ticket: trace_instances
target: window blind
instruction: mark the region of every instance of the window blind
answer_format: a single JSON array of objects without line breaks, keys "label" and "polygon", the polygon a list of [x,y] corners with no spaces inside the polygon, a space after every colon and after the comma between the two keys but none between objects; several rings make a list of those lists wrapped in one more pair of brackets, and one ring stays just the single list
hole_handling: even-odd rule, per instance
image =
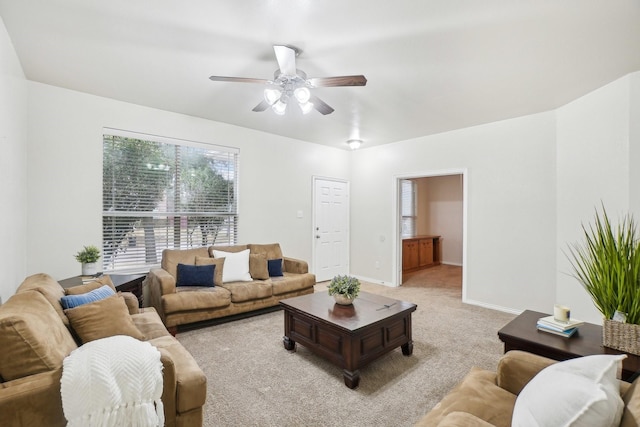
[{"label": "window blind", "polygon": [[182,249],[202,246],[236,244],[238,218],[237,207],[237,175],[239,163],[239,151],[232,148],[112,130],[104,130],[103,143],[103,272],[122,272],[146,271],[160,263],[162,252],[165,248]]},{"label": "window blind", "polygon": [[401,215],[401,238],[415,237],[416,233],[416,185],[414,181],[410,180],[400,180],[401,190],[401,201],[400,205]]}]

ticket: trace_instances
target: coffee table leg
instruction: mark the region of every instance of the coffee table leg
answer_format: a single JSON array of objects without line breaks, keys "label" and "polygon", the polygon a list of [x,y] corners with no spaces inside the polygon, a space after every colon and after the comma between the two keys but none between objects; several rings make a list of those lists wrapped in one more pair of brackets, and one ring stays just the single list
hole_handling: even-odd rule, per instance
[{"label": "coffee table leg", "polygon": [[413,350],[413,341],[411,340],[401,346],[401,347],[403,355],[408,356],[409,356],[412,354]]},{"label": "coffee table leg", "polygon": [[360,374],[359,370],[351,371],[344,369],[343,372],[343,377],[345,385],[351,389],[358,387],[360,379]]},{"label": "coffee table leg", "polygon": [[296,345],[295,341],[290,339],[288,336],[284,336],[283,339],[284,348],[287,350],[291,351],[295,351],[295,347]]}]

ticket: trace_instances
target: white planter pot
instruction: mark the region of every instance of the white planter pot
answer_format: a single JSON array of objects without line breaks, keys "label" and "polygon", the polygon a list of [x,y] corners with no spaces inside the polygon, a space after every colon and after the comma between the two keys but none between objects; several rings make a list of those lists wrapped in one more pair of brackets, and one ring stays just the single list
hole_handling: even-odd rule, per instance
[{"label": "white planter pot", "polygon": [[99,263],[96,262],[92,263],[83,263],[82,266],[82,275],[85,276],[96,275],[98,272],[98,264]]}]

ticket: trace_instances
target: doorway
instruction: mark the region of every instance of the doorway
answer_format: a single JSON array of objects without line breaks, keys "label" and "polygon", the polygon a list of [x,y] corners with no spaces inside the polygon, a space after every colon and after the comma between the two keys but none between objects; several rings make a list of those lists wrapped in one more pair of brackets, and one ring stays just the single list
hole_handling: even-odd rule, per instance
[{"label": "doorway", "polygon": [[[456,284],[456,278],[464,299],[466,276],[464,270],[466,247],[466,214],[467,186],[465,169],[437,172],[430,172],[408,176],[396,177],[397,206],[396,229],[396,277],[398,285],[405,283],[409,286],[425,283],[432,283],[436,286]],[[423,269],[403,270],[403,242],[408,248],[413,237],[435,236],[439,252],[435,266],[428,266]],[[404,260],[405,268],[408,263]]]},{"label": "doorway", "polygon": [[347,275],[349,271],[349,185],[347,181],[327,178],[313,177],[313,243],[313,270],[318,282],[327,281],[337,275]]}]

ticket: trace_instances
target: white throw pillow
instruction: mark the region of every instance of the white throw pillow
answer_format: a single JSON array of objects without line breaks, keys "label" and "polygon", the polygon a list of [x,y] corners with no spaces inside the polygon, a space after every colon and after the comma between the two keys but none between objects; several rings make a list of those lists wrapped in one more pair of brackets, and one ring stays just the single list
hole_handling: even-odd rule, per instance
[{"label": "white throw pillow", "polygon": [[248,249],[238,252],[228,252],[216,250],[212,251],[215,258],[225,258],[223,272],[223,283],[238,281],[251,281],[253,280],[249,272],[249,260],[250,250]]},{"label": "white throw pillow", "polygon": [[599,427],[618,426],[624,409],[624,404],[620,395],[617,375],[621,370],[622,361],[627,355],[592,355],[568,360],[551,365],[538,373],[523,389],[516,400],[512,421],[512,427]]}]

